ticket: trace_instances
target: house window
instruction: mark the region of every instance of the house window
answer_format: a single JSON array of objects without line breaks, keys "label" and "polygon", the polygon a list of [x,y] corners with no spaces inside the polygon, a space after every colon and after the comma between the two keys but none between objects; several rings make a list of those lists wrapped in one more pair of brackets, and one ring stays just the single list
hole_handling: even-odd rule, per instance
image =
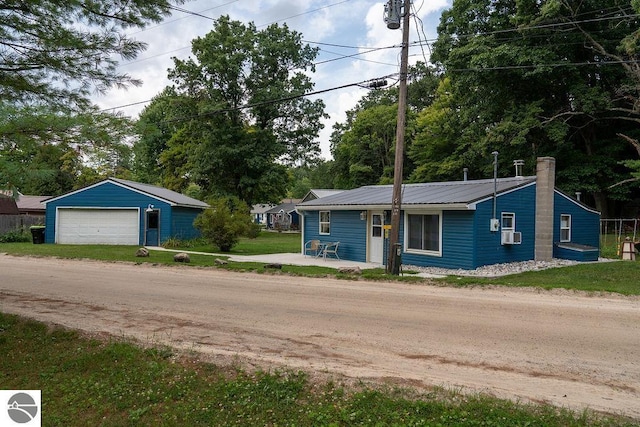
[{"label": "house window", "polygon": [[511,231],[511,232],[515,231],[515,213],[509,213],[505,212],[501,214],[501,227],[502,231]]},{"label": "house window", "polygon": [[407,214],[406,219],[405,243],[408,251],[414,251],[427,252],[433,254],[440,254],[440,247],[441,237],[440,222],[440,214]]},{"label": "house window", "polygon": [[330,211],[320,211],[319,214],[319,234],[323,235],[327,235],[330,234]]},{"label": "house window", "polygon": [[560,221],[560,242],[571,242],[571,215],[566,214],[562,214]]}]

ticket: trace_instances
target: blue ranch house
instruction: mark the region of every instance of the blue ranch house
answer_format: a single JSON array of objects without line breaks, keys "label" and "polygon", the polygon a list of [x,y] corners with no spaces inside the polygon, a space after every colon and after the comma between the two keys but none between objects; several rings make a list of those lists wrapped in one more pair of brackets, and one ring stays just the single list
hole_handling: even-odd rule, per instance
[{"label": "blue ranch house", "polygon": [[[573,198],[554,188],[555,174],[555,158],[544,157],[538,159],[536,176],[517,176],[508,178],[413,184],[403,184],[400,235],[402,264],[471,270],[484,265],[531,260],[549,260],[554,257],[583,261],[596,261],[599,255],[599,226],[600,214]],[[303,202],[296,207],[301,216],[302,241],[319,240],[324,243],[339,242],[338,254],[341,259],[385,264],[388,252],[386,235],[391,213],[392,185],[378,185],[363,187]]]},{"label": "blue ranch house", "polygon": [[46,206],[46,221],[45,242],[65,244],[112,244],[157,246],[171,237],[186,239],[197,237],[201,234],[193,225],[194,218],[209,206],[203,202],[161,187],[115,178],[109,178],[92,185],[57,197],[51,198],[43,202]]}]

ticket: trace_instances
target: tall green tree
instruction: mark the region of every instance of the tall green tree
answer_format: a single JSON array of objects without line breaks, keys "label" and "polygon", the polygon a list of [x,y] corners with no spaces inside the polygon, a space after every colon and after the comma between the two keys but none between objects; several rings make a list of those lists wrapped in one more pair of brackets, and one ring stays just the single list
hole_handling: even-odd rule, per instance
[{"label": "tall green tree", "polygon": [[[589,191],[599,210],[607,216],[607,197],[622,197],[606,188],[629,174],[620,162],[633,154],[631,146],[621,138],[615,138],[616,133],[632,134],[637,126],[633,112],[622,93],[637,93],[638,85],[626,67],[638,59],[632,49],[620,50],[637,38],[637,15],[633,13],[632,2],[616,0],[574,2],[562,0],[470,0],[454,2],[452,8],[443,13],[432,58],[447,74],[451,81],[451,113],[462,132],[454,143],[465,148],[467,166],[488,171],[490,152],[498,149],[502,158],[527,160],[528,169],[532,170],[537,155],[552,155],[558,159],[558,184],[568,191]],[[623,61],[615,61],[614,55],[619,55]]]},{"label": "tall green tree", "polygon": [[[364,185],[393,182],[398,95],[398,88],[392,87],[372,91],[362,98],[352,110],[346,112],[347,120],[343,123],[335,123],[331,139],[331,150],[334,160],[332,166],[335,188],[352,188]],[[406,145],[410,145],[414,134],[416,113],[433,102],[438,82],[438,78],[432,69],[420,63],[410,68],[411,81],[408,87],[408,102]],[[406,157],[404,169],[406,177],[414,170],[410,159]]]},{"label": "tall green tree", "polygon": [[[286,165],[300,165],[317,161],[320,151],[317,136],[322,126],[320,120],[324,115],[324,103],[320,100],[313,101],[303,96],[312,90],[313,83],[305,71],[314,71],[313,61],[318,51],[302,42],[301,34],[275,24],[258,31],[253,23],[244,24],[224,16],[215,21],[213,31],[192,42],[193,57],[187,60],[175,60],[175,65],[169,73],[176,96],[185,102],[167,121],[154,118],[150,109],[142,115],[141,122],[156,125],[157,141],[141,140],[149,146],[136,152],[153,152],[153,147],[163,147],[159,157],[162,166],[167,173],[163,178],[164,183],[174,189],[183,190],[190,182],[199,185],[204,195],[212,196],[237,196],[249,204],[279,200],[285,195],[289,178]],[[161,126],[171,122],[171,137]],[[158,98],[157,103],[166,102]]]},{"label": "tall green tree", "polygon": [[151,22],[158,22],[170,14],[171,3],[182,4],[183,0],[115,0],[105,1],[83,0],[7,0],[0,2],[0,97],[3,101],[18,104],[46,103],[50,105],[89,105],[88,97],[95,91],[105,91],[112,87],[125,87],[131,85],[139,85],[140,81],[117,71],[117,58],[133,59],[146,45],[126,35],[125,31],[131,28],[142,28]]},{"label": "tall green tree", "polygon": [[128,177],[131,159],[129,138],[133,133],[131,121],[125,117],[98,111],[94,109],[86,113],[76,114],[69,111],[62,113],[48,107],[20,107],[4,104],[0,106],[0,188],[18,190],[24,193],[52,195],[56,195],[75,188],[81,183],[87,183],[87,176],[93,176],[92,181],[109,176]]}]

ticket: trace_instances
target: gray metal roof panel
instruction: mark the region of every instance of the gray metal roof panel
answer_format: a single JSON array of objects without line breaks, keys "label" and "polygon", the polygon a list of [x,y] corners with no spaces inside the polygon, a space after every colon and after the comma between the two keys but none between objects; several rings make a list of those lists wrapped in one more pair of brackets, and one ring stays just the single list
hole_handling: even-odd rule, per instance
[{"label": "gray metal roof panel", "polygon": [[159,198],[175,204],[179,206],[206,208],[210,206],[206,203],[171,190],[165,188],[147,184],[115,178],[108,178],[112,181],[139,191]]},{"label": "gray metal roof panel", "polygon": [[[408,184],[403,184],[402,206],[413,205],[466,204],[472,203],[492,195],[494,191],[494,179],[485,179],[487,180],[459,181],[430,183]],[[362,187],[302,203],[298,207],[303,209],[308,207],[331,206],[368,206],[391,205],[393,185],[378,185]],[[535,181],[535,177],[514,177],[510,178],[499,178],[495,183],[498,194],[507,191],[526,185]]]}]

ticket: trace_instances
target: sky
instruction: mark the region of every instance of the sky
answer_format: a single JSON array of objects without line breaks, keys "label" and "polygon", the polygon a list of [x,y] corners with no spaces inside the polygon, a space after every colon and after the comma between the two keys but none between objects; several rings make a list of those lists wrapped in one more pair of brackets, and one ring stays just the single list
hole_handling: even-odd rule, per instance
[{"label": "sky", "polygon": [[[302,34],[302,39],[313,47],[319,47],[320,51],[316,59],[316,72],[311,75],[316,92],[398,73],[402,36],[402,29],[389,30],[383,19],[384,1],[360,0],[191,0],[178,7],[214,19],[227,14],[231,19],[246,23],[253,22],[259,31],[272,23],[284,24]],[[133,30],[128,34],[149,46],[134,60],[120,63],[118,70],[143,81],[142,86],[125,89],[114,89],[102,95],[96,95],[92,100],[102,109],[109,109],[136,118],[149,101],[171,83],[167,77],[167,70],[173,66],[173,58],[186,59],[191,56],[191,42],[194,38],[204,36],[213,29],[213,20],[176,11],[159,24],[153,24],[142,30]],[[323,121],[324,127],[319,136],[323,159],[331,159],[329,139],[334,122],[344,122],[346,114],[370,89],[352,86],[315,95],[309,99],[322,98],[325,103],[325,112],[330,116]],[[433,42],[437,35],[437,27],[442,11],[451,6],[452,0],[413,0],[409,42]],[[409,53],[409,63],[429,61],[429,47],[411,46]],[[389,84],[395,83],[395,79],[388,79]]]}]

